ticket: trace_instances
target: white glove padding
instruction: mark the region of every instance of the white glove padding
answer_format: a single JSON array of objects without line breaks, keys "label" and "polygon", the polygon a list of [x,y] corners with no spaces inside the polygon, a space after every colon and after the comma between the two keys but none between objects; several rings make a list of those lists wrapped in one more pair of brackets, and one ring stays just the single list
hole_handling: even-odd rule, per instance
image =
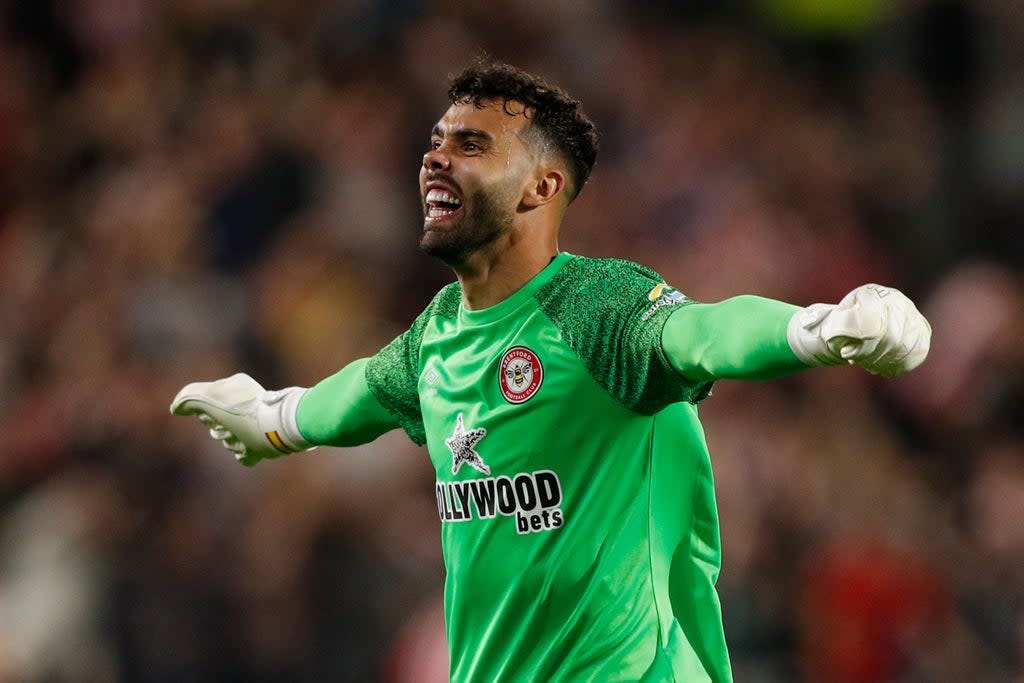
[{"label": "white glove padding", "polygon": [[197,415],[199,420],[210,429],[211,437],[218,440],[244,464],[250,466],[265,458],[273,458],[311,448],[311,444],[303,438],[294,419],[299,400],[307,389],[294,387],[277,391],[267,391],[248,374],[239,373],[230,377],[211,382],[195,382],[184,386],[171,403],[170,412],[177,415]]},{"label": "white glove padding", "polygon": [[870,372],[889,378],[896,377],[915,368],[923,362],[930,348],[931,326],[909,298],[897,289],[868,284],[857,288],[845,296],[838,305],[815,304],[797,312],[790,321],[787,332],[789,343],[795,354],[808,365],[837,365],[845,362],[862,366]]}]

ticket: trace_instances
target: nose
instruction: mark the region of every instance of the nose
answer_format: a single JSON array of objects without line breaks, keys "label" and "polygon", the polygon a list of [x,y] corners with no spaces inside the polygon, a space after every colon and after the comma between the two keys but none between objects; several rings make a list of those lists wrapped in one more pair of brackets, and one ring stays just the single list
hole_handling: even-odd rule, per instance
[{"label": "nose", "polygon": [[429,171],[440,171],[449,169],[450,163],[449,157],[437,149],[431,149],[423,155],[423,167]]}]

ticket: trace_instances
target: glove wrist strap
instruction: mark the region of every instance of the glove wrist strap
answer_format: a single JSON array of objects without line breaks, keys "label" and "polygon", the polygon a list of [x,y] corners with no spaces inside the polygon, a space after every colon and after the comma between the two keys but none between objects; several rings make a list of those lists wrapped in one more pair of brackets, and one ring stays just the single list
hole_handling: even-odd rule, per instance
[{"label": "glove wrist strap", "polygon": [[305,439],[298,427],[296,415],[299,402],[308,389],[300,387],[293,387],[266,393],[260,397],[260,428],[270,445],[283,455],[311,449],[316,447]]},{"label": "glove wrist strap", "polygon": [[826,340],[822,338],[821,331],[822,322],[833,312],[834,306],[823,304],[813,304],[794,313],[787,326],[787,340],[792,351],[802,362],[811,367],[840,365],[845,364],[844,360],[831,349]]}]

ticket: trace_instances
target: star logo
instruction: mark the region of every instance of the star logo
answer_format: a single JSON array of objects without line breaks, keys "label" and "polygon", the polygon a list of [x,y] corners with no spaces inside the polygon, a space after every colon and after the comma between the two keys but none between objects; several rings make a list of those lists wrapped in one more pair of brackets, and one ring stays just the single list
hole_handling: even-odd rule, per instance
[{"label": "star logo", "polygon": [[465,430],[464,419],[462,412],[457,417],[455,429],[451,437],[445,440],[446,445],[452,453],[453,458],[452,473],[457,474],[463,464],[467,464],[482,473],[488,475],[490,474],[490,468],[483,460],[479,453],[474,450],[474,446],[480,442],[486,435],[486,429],[480,428]]}]

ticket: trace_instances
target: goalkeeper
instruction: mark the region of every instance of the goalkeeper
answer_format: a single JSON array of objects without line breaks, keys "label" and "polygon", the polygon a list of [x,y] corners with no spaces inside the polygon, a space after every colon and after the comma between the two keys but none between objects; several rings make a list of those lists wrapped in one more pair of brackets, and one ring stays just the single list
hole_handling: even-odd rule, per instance
[{"label": "goalkeeper", "polygon": [[804,308],[752,295],[710,304],[696,303],[642,266],[621,260],[585,258],[558,251],[557,236],[564,213],[583,187],[597,156],[594,126],[562,91],[508,65],[479,61],[451,81],[450,107],[434,127],[419,175],[424,218],[420,247],[451,266],[458,280],[441,290],[408,330],[372,357],[356,360],[313,387],[267,391],[247,375],[185,385],[170,407],[175,414],[194,415],[245,465],[322,445],[352,446],[399,427],[431,457],[446,568],[445,613],[453,682],[555,681],[731,681],[731,672],[715,585],[720,565],[719,530],[710,461],[696,406],[721,379],[769,379],[813,366],[853,364],[889,378],[919,366],[928,352],[931,328],[909,299],[893,288],[864,284],[836,304],[817,304]]}]

